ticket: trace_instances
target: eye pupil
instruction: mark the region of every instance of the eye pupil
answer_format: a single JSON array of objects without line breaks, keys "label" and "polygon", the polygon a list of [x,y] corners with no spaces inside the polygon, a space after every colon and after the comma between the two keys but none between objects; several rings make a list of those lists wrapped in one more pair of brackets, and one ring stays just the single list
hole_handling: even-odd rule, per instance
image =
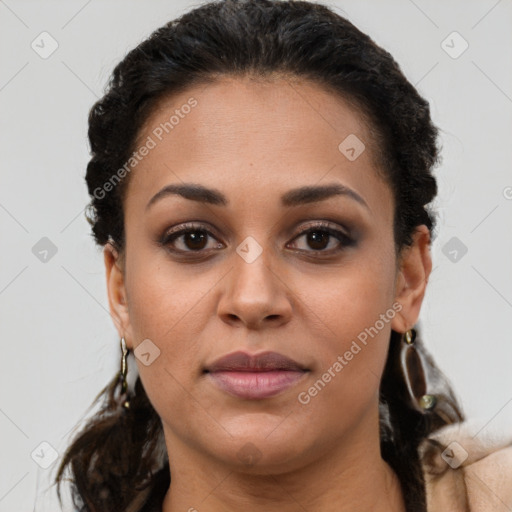
[{"label": "eye pupil", "polygon": [[197,250],[201,250],[204,246],[204,241],[206,240],[206,236],[205,232],[199,231],[195,231],[193,232],[189,232],[183,235],[184,237],[184,242],[187,246],[187,248]]},{"label": "eye pupil", "polygon": [[[323,249],[327,245],[322,242],[328,242],[330,235],[329,233],[318,231],[313,231],[307,234],[308,239],[308,243],[312,248],[317,249]],[[320,243],[320,246],[316,245]]]}]

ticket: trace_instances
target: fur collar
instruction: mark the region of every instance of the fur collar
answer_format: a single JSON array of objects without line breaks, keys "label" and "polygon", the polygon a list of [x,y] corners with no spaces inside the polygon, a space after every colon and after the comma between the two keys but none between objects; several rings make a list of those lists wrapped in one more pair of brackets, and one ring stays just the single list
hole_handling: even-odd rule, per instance
[{"label": "fur collar", "polygon": [[420,447],[426,484],[428,512],[512,512],[512,436],[484,436],[480,432],[465,422],[444,427],[425,440]]}]

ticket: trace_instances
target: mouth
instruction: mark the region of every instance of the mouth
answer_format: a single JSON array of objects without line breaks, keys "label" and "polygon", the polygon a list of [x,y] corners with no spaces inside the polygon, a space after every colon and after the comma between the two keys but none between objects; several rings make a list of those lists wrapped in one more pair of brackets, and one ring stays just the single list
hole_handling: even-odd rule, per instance
[{"label": "mouth", "polygon": [[224,356],[205,368],[203,372],[210,380],[220,390],[238,398],[254,400],[269,398],[285,391],[302,380],[309,371],[306,367],[283,355],[273,352],[269,352],[253,355],[239,351]]}]

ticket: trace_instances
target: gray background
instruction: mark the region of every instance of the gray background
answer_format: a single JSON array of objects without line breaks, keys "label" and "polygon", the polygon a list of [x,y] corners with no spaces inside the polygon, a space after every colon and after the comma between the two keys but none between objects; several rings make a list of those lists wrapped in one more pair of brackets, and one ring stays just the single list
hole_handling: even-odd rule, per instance
[{"label": "gray background", "polygon": [[[58,462],[44,469],[39,465],[51,460],[52,448],[62,454],[74,426],[84,415],[95,396],[119,368],[118,336],[109,314],[101,249],[95,247],[83,211],[89,199],[83,178],[88,157],[86,134],[88,110],[100,95],[114,65],[151,31],[201,2],[78,0],[55,2],[0,0],[0,54],[1,162],[0,217],[2,248],[0,255],[0,333],[2,341],[0,383],[0,511],[57,510],[54,490],[48,487]],[[510,326],[512,307],[512,65],[512,3],[508,1],[435,1],[431,0],[361,1],[328,2],[393,54],[409,79],[431,103],[434,121],[442,130],[443,162],[436,172],[441,192],[435,204],[439,217],[439,231],[433,246],[434,268],[421,316],[427,345],[455,386],[468,416],[473,418],[476,433],[511,431],[512,411],[512,348]],[[46,236],[58,251],[44,262],[35,253]],[[51,49],[50,36],[39,36],[45,30],[59,44],[56,52],[44,59],[31,47],[32,41],[40,53]],[[454,58],[464,47],[464,39],[469,45],[465,52]]]}]

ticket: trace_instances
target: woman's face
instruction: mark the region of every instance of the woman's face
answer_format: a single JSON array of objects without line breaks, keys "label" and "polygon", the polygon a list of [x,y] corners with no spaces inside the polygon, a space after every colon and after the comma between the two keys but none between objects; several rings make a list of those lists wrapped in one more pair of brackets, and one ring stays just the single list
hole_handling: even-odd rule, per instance
[{"label": "woman's face", "polygon": [[[415,243],[402,270],[396,271],[393,231],[393,195],[376,170],[368,132],[359,113],[340,98],[307,81],[278,80],[266,83],[225,77],[214,84],[192,88],[161,103],[140,132],[136,165],[132,165],[125,203],[126,258],[121,266],[108,246],[105,255],[111,308],[119,331],[135,354],[143,386],[162,420],[168,450],[251,471],[282,471],[299,467],[370,438],[378,439],[378,392],[391,330],[404,331],[415,323],[429,270],[428,249]],[[238,351],[253,355],[272,351],[295,361],[300,368],[266,367],[267,372],[235,367],[215,372],[211,365],[220,357]],[[170,185],[183,188],[183,194],[161,192]],[[192,224],[191,233],[169,237],[187,225]]]}]

